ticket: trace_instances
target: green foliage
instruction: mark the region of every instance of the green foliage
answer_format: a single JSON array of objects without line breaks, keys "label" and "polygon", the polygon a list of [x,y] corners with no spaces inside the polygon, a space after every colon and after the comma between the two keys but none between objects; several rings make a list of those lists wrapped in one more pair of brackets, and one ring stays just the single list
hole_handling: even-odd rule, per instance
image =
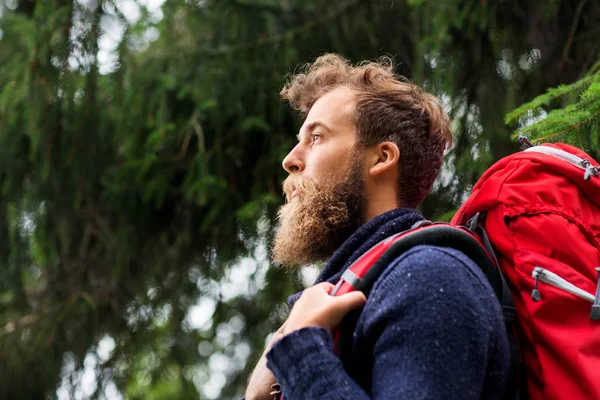
[{"label": "green foliage", "polygon": [[[442,97],[452,117],[456,137],[441,180],[420,208],[428,218],[449,218],[480,174],[494,161],[518,148],[504,124],[503,115],[552,87],[559,87],[508,115],[511,124],[544,109],[549,117],[525,128],[536,140],[568,129],[585,146],[598,148],[598,64],[599,44],[594,34],[600,11],[593,1],[575,9],[567,2],[476,2],[272,0],[167,1],[158,11],[145,1],[0,0],[0,289],[0,398],[55,398],[58,388],[66,398],[85,388],[77,380],[91,368],[97,381],[83,397],[102,398],[111,384],[126,398],[231,398],[240,394],[268,336],[286,316],[285,297],[302,288],[311,270],[290,271],[269,267],[267,254],[277,208],[282,201],[280,183],[285,175],[280,162],[293,145],[300,121],[277,96],[284,80],[297,66],[327,51],[340,52],[355,62],[391,54],[398,62],[398,71]],[[591,75],[574,84],[588,70]]]},{"label": "green foliage", "polygon": [[[506,116],[506,123],[512,123],[519,120],[524,126],[512,135],[514,139],[520,134],[527,136],[533,142],[561,141],[575,145],[592,152],[597,153],[600,146],[600,138],[598,132],[600,125],[600,72],[595,72],[570,85],[562,85],[557,88],[552,88],[530,102],[523,105]],[[562,97],[575,97],[575,101],[563,108],[553,109],[545,117],[535,121],[543,110],[542,106],[550,106]],[[535,120],[530,124],[525,117]]]}]

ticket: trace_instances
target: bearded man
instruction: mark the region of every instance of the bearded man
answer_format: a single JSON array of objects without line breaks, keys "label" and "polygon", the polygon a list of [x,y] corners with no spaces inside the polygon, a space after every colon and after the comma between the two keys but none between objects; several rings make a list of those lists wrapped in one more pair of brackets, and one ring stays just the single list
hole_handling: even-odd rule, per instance
[{"label": "bearded man", "polygon": [[[347,268],[372,246],[394,234],[409,229],[424,218],[414,209],[430,190],[441,168],[444,150],[451,142],[450,120],[435,97],[395,74],[390,60],[352,65],[340,56],[328,54],[319,58],[290,80],[280,94],[306,118],[298,134],[298,143],[282,162],[289,175],[283,186],[287,201],[278,214],[280,225],[272,247],[272,261],[292,267],[328,260],[313,286],[289,298],[292,309],[287,321],[274,335],[251,377],[245,396],[247,400],[273,398],[272,389],[282,387],[284,399],[493,399],[502,397],[507,386],[509,365],[508,343],[500,305],[482,271],[464,254],[452,248],[418,245],[391,262],[372,288],[368,300],[360,291],[333,297],[328,294]],[[349,311],[364,306],[354,330],[350,361],[354,367],[351,376],[333,350],[332,331]]]}]

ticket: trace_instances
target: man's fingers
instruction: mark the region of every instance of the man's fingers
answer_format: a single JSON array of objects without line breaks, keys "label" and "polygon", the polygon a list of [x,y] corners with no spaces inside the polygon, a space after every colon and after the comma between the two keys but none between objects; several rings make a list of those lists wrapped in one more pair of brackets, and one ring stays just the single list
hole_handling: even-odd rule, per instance
[{"label": "man's fingers", "polygon": [[330,296],[329,294],[335,286],[327,282],[323,282],[306,289],[303,293],[301,297],[294,305],[283,330],[284,335],[307,326],[318,326],[323,327],[331,331],[338,325],[340,321],[350,310],[358,308],[365,304],[366,298],[362,292],[358,291],[347,293],[340,296]]},{"label": "man's fingers", "polygon": [[336,286],[328,282],[322,282],[314,286],[315,287],[325,291],[328,295],[332,290]]},{"label": "man's fingers", "polygon": [[362,306],[366,303],[366,297],[362,292],[358,291],[353,291],[334,298],[337,306],[341,312],[346,313],[353,309],[358,308]]}]

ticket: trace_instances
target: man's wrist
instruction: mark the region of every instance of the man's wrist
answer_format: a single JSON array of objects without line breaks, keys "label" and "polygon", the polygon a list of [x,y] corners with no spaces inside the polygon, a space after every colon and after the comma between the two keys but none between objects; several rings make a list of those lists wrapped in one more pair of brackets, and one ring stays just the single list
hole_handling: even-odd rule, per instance
[{"label": "man's wrist", "polygon": [[284,323],[273,335],[266,347],[264,352],[251,375],[246,389],[245,400],[272,400],[274,396],[270,395],[272,390],[271,386],[276,383],[276,379],[272,372],[267,367],[266,355],[271,349],[275,343],[283,337],[284,328],[286,324]]},{"label": "man's wrist", "polygon": [[272,372],[267,368],[266,355],[264,353],[251,375],[248,384],[245,395],[246,400],[271,400],[273,397],[268,394],[271,392],[271,385],[277,382]]}]

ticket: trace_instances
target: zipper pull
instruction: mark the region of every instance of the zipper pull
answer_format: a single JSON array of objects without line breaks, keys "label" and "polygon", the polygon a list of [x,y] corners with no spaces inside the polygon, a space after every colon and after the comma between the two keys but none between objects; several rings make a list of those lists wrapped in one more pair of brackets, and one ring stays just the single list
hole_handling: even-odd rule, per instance
[{"label": "zipper pull", "polygon": [[[538,289],[538,285],[540,276],[542,272],[534,268],[535,278],[534,287],[531,293],[531,297],[533,301],[537,301],[541,300],[541,295]],[[535,267],[538,268],[540,267]]]},{"label": "zipper pull", "polygon": [[528,137],[522,134],[519,134],[518,139],[518,140],[521,144],[521,149],[524,150],[528,148],[534,147],[533,143],[531,143],[528,139]]},{"label": "zipper pull", "polygon": [[597,271],[598,275],[598,280],[597,285],[594,302],[591,309],[590,318],[591,319],[595,321],[600,321],[600,267],[596,267],[595,270]]},{"label": "zipper pull", "polygon": [[598,177],[598,168],[591,165],[591,164],[588,159],[585,159],[581,160],[580,164],[585,170],[584,176],[584,180],[589,180],[592,176],[597,177]]}]

